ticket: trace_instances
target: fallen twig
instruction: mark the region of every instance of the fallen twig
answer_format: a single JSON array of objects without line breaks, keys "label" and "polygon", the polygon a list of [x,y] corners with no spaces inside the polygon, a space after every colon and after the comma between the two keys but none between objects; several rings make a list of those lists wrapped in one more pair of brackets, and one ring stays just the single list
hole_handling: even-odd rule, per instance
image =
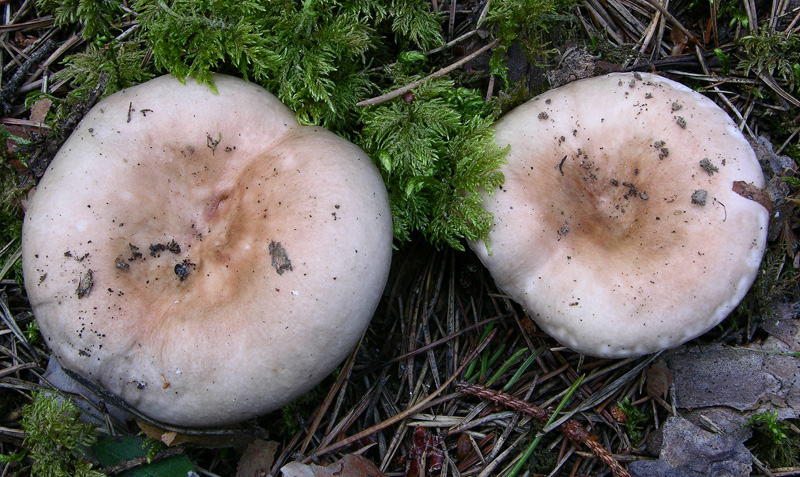
[{"label": "fallen twig", "polygon": [[369,99],[356,103],[356,106],[365,107],[380,104],[395,98],[399,97],[430,79],[443,76],[457,69],[469,61],[489,50],[493,48],[499,43],[499,38],[481,48],[454,63],[431,74],[419,80],[380,96]]},{"label": "fallen twig", "polygon": [[0,93],[0,107],[3,115],[9,114],[12,108],[11,102],[19,87],[28,75],[30,70],[46,58],[52,51],[56,49],[56,43],[52,40],[47,40],[23,63],[5,85]]}]

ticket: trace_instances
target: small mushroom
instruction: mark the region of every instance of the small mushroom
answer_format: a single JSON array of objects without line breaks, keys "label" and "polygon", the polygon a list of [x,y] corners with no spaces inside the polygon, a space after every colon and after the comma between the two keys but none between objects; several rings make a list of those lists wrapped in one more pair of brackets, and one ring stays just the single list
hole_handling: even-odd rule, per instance
[{"label": "small mushroom", "polygon": [[300,126],[292,112],[262,88],[232,77],[215,75],[217,94],[191,80],[184,84],[170,76],[121,91],[101,101],[89,112],[52,161],[28,207],[23,230],[23,265],[28,295],[45,340],[62,366],[80,374],[157,421],[182,426],[216,426],[247,419],[278,408],[315,386],[345,358],[361,337],[380,299],[388,276],[392,237],[390,210],[384,184],[369,157],[356,146],[319,127]]},{"label": "small mushroom", "polygon": [[[635,356],[673,347],[702,334],[723,320],[740,302],[756,277],[765,247],[768,218],[766,207],[732,190],[736,180],[764,188],[764,177],[752,149],[731,119],[710,100],[677,83],[652,74],[615,74],[579,81],[541,95],[510,112],[496,124],[496,139],[501,146],[511,145],[503,170],[506,184],[485,198],[484,207],[495,216],[487,241],[471,244],[501,289],[524,306],[540,327],[567,347],[586,354],[607,357]],[[705,207],[693,201],[697,189],[707,192]],[[703,158],[718,167],[712,175],[699,164]]]}]

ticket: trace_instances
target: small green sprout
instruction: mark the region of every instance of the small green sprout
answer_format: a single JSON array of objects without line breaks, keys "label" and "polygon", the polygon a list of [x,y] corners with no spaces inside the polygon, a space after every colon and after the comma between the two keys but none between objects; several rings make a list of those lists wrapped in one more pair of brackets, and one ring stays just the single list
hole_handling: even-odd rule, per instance
[{"label": "small green sprout", "polygon": [[643,437],[640,428],[649,421],[649,417],[630,402],[630,401],[627,397],[616,404],[625,415],[625,423],[627,433],[632,443],[639,443]]},{"label": "small green sprout", "polygon": [[747,421],[747,425],[751,427],[754,431],[759,430],[763,432],[769,440],[770,440],[776,445],[781,445],[782,443],[787,437],[786,431],[787,427],[783,422],[779,420],[778,415],[776,411],[768,411],[764,413],[751,416]]},{"label": "small green sprout", "polygon": [[776,411],[767,411],[767,412],[750,417],[747,422],[753,433],[752,438],[745,443],[755,456],[773,468],[782,467],[794,467],[800,465],[800,434],[794,424],[790,424],[791,421],[781,421]]},{"label": "small green sprout", "polygon": [[34,342],[41,337],[40,329],[36,320],[31,320],[28,324],[26,328],[24,334],[29,344]]}]

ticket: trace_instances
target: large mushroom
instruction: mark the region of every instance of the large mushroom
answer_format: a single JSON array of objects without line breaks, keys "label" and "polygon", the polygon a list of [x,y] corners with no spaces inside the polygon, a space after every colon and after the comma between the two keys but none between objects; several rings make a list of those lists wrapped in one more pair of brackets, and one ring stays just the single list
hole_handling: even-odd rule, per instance
[{"label": "large mushroom", "polygon": [[765,247],[769,212],[758,200],[765,179],[751,147],[731,119],[709,99],[677,83],[653,74],[615,74],[579,81],[541,95],[510,112],[496,124],[497,142],[511,147],[503,169],[506,184],[485,198],[484,206],[495,216],[487,241],[471,244],[501,289],[526,308],[531,317],[546,332],[570,348],[585,354],[608,357],[635,356],[673,347],[702,334],[723,320],[740,302],[756,277]]},{"label": "large mushroom", "polygon": [[62,366],[76,372],[157,421],[184,426],[216,426],[247,419],[278,408],[316,385],[340,363],[361,337],[376,307],[388,277],[392,237],[390,212],[385,187],[369,157],[356,146],[319,127],[300,126],[292,112],[264,89],[232,77],[215,75],[216,93],[190,79],[185,85],[173,77],[162,77],[117,93],[101,101],[85,117],[51,163],[28,207],[23,230],[23,268],[29,299],[45,340]]}]

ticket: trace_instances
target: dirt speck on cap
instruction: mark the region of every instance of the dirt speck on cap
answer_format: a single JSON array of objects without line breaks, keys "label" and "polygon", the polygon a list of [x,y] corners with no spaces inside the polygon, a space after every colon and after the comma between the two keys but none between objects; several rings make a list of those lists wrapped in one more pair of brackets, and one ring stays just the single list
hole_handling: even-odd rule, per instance
[{"label": "dirt speck on cap", "polygon": [[276,270],[279,275],[281,275],[286,271],[292,271],[293,269],[291,262],[285,249],[280,242],[271,241],[269,245],[269,251],[271,259],[271,264]]}]

